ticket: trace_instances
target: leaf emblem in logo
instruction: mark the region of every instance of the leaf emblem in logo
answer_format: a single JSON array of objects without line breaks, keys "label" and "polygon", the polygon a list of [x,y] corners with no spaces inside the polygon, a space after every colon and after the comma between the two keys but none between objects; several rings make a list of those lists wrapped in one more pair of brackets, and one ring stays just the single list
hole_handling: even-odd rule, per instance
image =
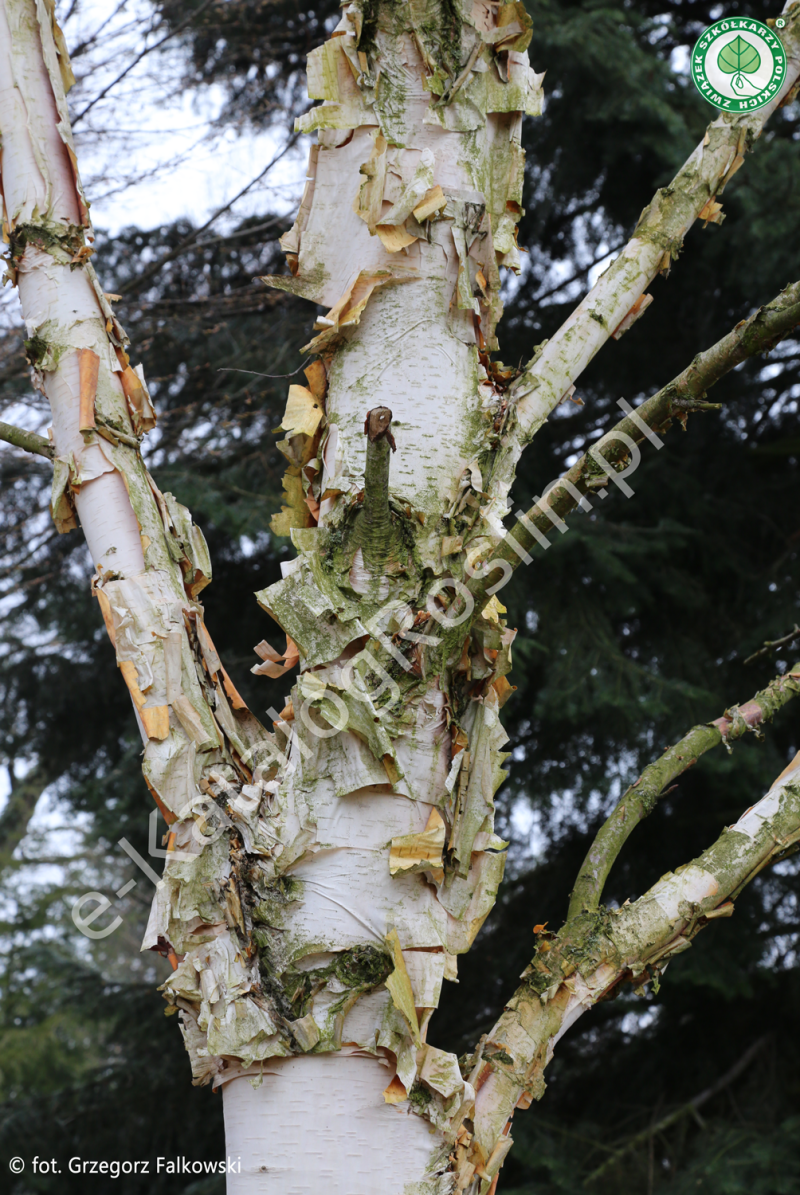
[{"label": "leaf emblem in logo", "polygon": [[718,57],[718,67],[722,72],[733,75],[732,86],[740,92],[749,81],[744,78],[744,74],[753,74],[758,70],[761,64],[761,57],[756,47],[750,42],[739,35],[724,46]]}]

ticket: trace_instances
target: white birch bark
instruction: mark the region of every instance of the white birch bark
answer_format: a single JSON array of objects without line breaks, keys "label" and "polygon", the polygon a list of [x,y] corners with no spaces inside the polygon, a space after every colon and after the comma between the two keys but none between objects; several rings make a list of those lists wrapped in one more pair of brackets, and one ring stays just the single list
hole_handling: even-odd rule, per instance
[{"label": "white birch bark", "polygon": [[[476,1],[349,2],[334,36],[309,58],[309,91],[324,103],[303,118],[302,128],[319,132],[298,221],[284,240],[293,275],[267,280],[324,305],[305,386],[291,386],[284,418],[287,506],[272,526],[291,536],[299,555],[258,599],[289,637],[283,654],[264,642],[257,670],[277,677],[299,660],[301,673],[273,737],[243,708],[206,631],[198,595],[211,576],[205,545],[187,510],[155,487],[142,462],[138,443],[154,419],[143,379],[128,366],[125,337],[89,265],[91,230],[77,175],[64,96],[68,60],[46,0],[1,0],[0,19],[0,133],[10,272],[19,285],[36,380],[52,402],[55,453],[53,516],[66,531],[75,507],[97,569],[94,586],[143,733],[145,779],[175,835],[144,943],[175,960],[165,996],[179,1011],[196,1081],[223,1084],[229,1152],[243,1155],[242,1173],[230,1177],[232,1195],[319,1190],[344,1195],[487,1195],[511,1143],[507,1128],[515,1104],[541,1094],[538,1077],[558,1035],[633,960],[642,965],[683,930],[688,902],[708,915],[715,860],[689,870],[621,915],[599,957],[591,942],[573,972],[524,989],[467,1072],[426,1038],[441,991],[492,907],[502,874],[504,845],[493,833],[493,806],[506,738],[499,721],[513,641],[495,601],[479,613],[464,607],[464,578],[499,538],[518,451],[544,413],[527,372],[511,393],[511,373],[492,363],[501,266],[517,268],[515,230],[522,198],[521,117],[539,112],[542,82],[528,66],[529,21],[523,5]],[[548,372],[550,398],[596,350],[580,307]],[[630,277],[605,283],[607,326],[630,301]],[[390,408],[397,452],[390,454],[382,408]],[[781,797],[771,819],[795,816]],[[376,436],[363,433],[370,410]]]}]

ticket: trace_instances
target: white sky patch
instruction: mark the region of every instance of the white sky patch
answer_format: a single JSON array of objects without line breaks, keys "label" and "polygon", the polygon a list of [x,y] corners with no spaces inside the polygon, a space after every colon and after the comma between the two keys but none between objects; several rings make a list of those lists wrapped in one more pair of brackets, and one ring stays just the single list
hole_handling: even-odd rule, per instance
[{"label": "white sky patch", "polygon": [[688,76],[690,68],[690,58],[691,50],[689,45],[681,45],[675,47],[672,51],[670,57],[670,66],[673,73],[681,75]]},{"label": "white sky patch", "polygon": [[662,1006],[650,1005],[641,1011],[633,1010],[624,1015],[620,1024],[620,1028],[625,1035],[632,1037],[652,1027],[658,1020],[662,1014]]},{"label": "white sky patch", "polygon": [[[602,258],[593,265],[589,271],[587,281],[587,289],[590,290],[612,262],[619,256],[619,250],[615,249],[606,253]],[[604,253],[608,247],[604,241],[598,248],[598,253]]]},{"label": "white sky patch", "polygon": [[[266,132],[219,123],[227,101],[223,88],[213,84],[193,91],[182,84],[186,52],[178,37],[145,58],[80,120],[80,115],[146,46],[163,37],[164,29],[145,36],[153,24],[154,12],[147,0],[127,0],[114,11],[108,0],[82,0],[65,20],[66,2],[58,4],[68,45],[74,52],[103,25],[98,43],[85,53],[78,53],[73,63],[77,80],[68,97],[82,177],[95,227],[113,235],[130,226],[148,229],[183,218],[201,226],[258,175],[285,145],[288,133],[285,125]],[[222,235],[244,217],[262,214],[293,215],[298,206],[306,174],[310,138],[304,137],[204,235]],[[0,294],[0,330],[15,331],[22,323],[17,290],[7,287]],[[33,392],[27,402],[34,410],[11,421],[42,433],[47,421],[35,413],[35,407],[46,407]]]}]

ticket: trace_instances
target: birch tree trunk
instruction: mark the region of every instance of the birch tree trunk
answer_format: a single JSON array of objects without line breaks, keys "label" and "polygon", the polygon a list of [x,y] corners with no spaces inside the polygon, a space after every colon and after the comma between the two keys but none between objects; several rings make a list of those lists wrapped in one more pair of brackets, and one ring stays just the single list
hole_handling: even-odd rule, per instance
[{"label": "birch tree trunk", "polygon": [[[161,494],[140,458],[140,441],[156,420],[141,371],[131,368],[122,331],[90,265],[92,235],[65,110],[70,64],[48,0],[2,0],[0,7],[0,132],[9,272],[20,288],[34,377],[53,409],[53,516],[63,531],[80,521],[97,571],[92,583],[142,732],[146,784],[171,827],[170,850],[143,946],[174,960],[164,995],[179,1014],[195,1080],[223,1086],[229,1155],[243,1159],[230,1193],[327,1191],[328,1195],[487,1195],[508,1151],[512,1111],[542,1094],[544,1066],[568,1024],[622,978],[656,965],[713,917],[715,909],[800,829],[800,805],[792,773],[706,858],[659,884],[615,920],[605,910],[579,909],[555,950],[543,949],[504,1016],[466,1065],[426,1041],[433,1010],[494,903],[505,860],[492,820],[506,739],[500,721],[514,641],[493,591],[542,534],[526,515],[515,538],[502,529],[515,465],[525,443],[609,334],[642,309],[642,291],[743,157],[770,111],[719,120],[672,186],[647,209],[630,246],[547,349],[519,375],[494,361],[501,267],[519,268],[515,234],[522,201],[521,119],[541,109],[541,80],[527,64],[530,22],[522,3],[362,0],[347,4],[333,37],[309,57],[309,93],[324,102],[299,121],[304,132],[317,132],[298,220],[283,240],[292,274],[264,280],[322,305],[305,386],[291,386],[283,422],[287,501],[272,530],[291,536],[298,555],[257,599],[288,637],[283,652],[262,642],[257,670],[276,677],[301,664],[291,697],[269,734],[246,709],[213,647],[198,596],[212,574],[202,534],[172,495]],[[797,19],[785,31],[793,65],[784,92],[797,78]],[[536,516],[561,520],[544,501]]]},{"label": "birch tree trunk", "polygon": [[[19,285],[34,376],[53,406],[54,518],[65,531],[79,518],[97,570],[93,584],[142,730],[147,785],[172,826],[172,846],[144,945],[169,953],[177,965],[165,994],[179,1009],[196,1080],[224,1082],[230,1152],[246,1161],[232,1189],[372,1191],[451,1189],[445,1126],[473,1096],[453,1057],[424,1044],[430,1015],[493,903],[504,860],[491,820],[504,735],[497,718],[512,637],[491,609],[465,648],[470,611],[442,614],[455,596],[449,577],[469,528],[500,534],[508,476],[482,512],[482,465],[502,431],[502,400],[486,354],[500,310],[498,260],[514,266],[522,184],[521,113],[539,110],[540,88],[523,55],[530,24],[522,6],[509,6],[499,30],[490,5],[468,20],[446,6],[347,8],[340,30],[310,61],[311,92],[329,100],[306,123],[321,130],[313,179],[289,242],[295,289],[333,309],[314,341],[308,388],[292,387],[285,419],[289,506],[277,528],[291,531],[300,556],[260,599],[290,637],[284,662],[302,661],[301,679],[273,738],[248,714],[220,666],[196,600],[211,573],[201,534],[172,496],[160,494],[140,459],[139,441],[154,419],[143,378],[128,363],[126,340],[91,267],[91,233],[63,99],[70,72],[63,42],[45,0],[4,0],[0,113],[4,140],[3,181],[12,277]],[[277,652],[263,645],[264,671],[281,672]],[[400,442],[389,466],[391,430]]]}]

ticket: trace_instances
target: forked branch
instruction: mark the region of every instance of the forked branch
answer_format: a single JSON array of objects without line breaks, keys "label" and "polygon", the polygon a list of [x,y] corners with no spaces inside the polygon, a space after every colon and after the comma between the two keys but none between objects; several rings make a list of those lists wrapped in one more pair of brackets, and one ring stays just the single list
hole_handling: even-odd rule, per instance
[{"label": "forked branch", "polygon": [[649,765],[623,795],[614,810],[598,832],[579,871],[569,906],[568,919],[598,907],[606,879],[622,847],[636,826],[652,811],[669,784],[696,763],[699,757],[722,742],[729,743],[770,720],[779,709],[800,692],[800,662],[788,673],[774,679],[767,687],[744,705],[733,707],[713,722],[696,726],[657,760]]},{"label": "forked branch", "polygon": [[583,1012],[611,994],[626,979],[640,984],[658,975],[672,956],[687,949],[698,932],[714,920],[734,913],[732,900],[763,868],[795,851],[800,843],[800,753],[761,800],[728,827],[702,855],[662,878],[638,899],[614,910],[602,908],[570,918],[553,939],[540,938],[536,953],[506,1009],[475,1052],[469,1078],[477,1093],[470,1143],[471,1157],[488,1158],[498,1148],[508,1149],[508,1125],[516,1106],[525,1107],[544,1093],[544,1071],[558,1040]]}]

